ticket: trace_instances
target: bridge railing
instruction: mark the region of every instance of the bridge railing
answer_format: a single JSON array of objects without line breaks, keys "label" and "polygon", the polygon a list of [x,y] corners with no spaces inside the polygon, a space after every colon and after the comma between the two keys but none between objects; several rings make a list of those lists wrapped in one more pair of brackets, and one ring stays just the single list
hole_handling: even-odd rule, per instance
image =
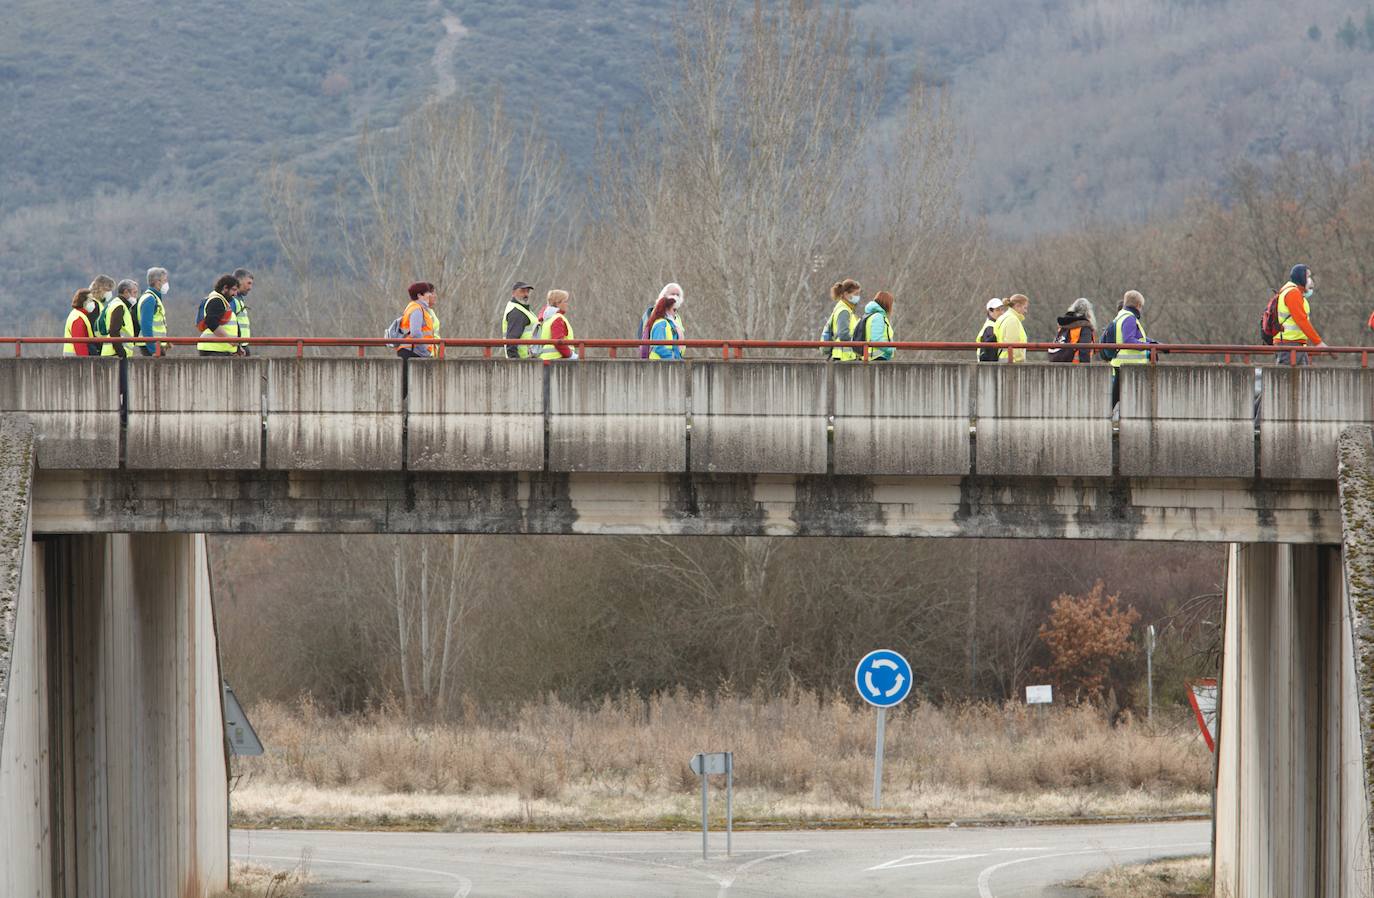
[{"label": "bridge railing", "polygon": [[[856,350],[884,348],[930,357],[939,354],[976,352],[994,344],[954,341],[831,342],[815,340],[741,340],[691,339],[675,341],[620,339],[576,339],[559,342],[587,358],[591,349],[606,358],[638,359],[641,346],[674,346],[724,360],[758,357],[780,358],[779,353],[806,352],[801,358],[812,359],[830,348],[843,347]],[[307,351],[352,349],[358,358],[367,357],[368,350],[393,352],[395,346],[429,346],[437,358],[479,356],[487,358],[504,356],[508,346],[546,346],[551,341],[472,338],[396,340],[361,337],[255,337],[221,341],[249,347],[293,351],[296,357],[305,357]],[[1272,363],[1277,354],[1293,348],[1274,344],[1149,344],[1150,363],[1205,360],[1244,365]],[[14,357],[23,357],[26,350],[53,348],[69,343],[96,345],[150,343],[149,338],[0,337],[0,349],[12,345]],[[1326,346],[1315,350],[1304,346],[1297,349],[1313,356],[1368,368],[1372,346]],[[1091,352],[1098,364],[1097,353],[1104,349],[1120,350],[1122,344],[1028,342],[996,344],[998,349],[1023,349],[1035,353],[1070,347]],[[192,349],[205,340],[195,337],[163,337],[157,344]],[[1287,361],[1296,367],[1295,355]]]},{"label": "bridge railing", "polygon": [[1109,372],[1103,365],[977,364],[969,354],[956,361],[838,365],[814,356],[804,360],[691,358],[680,364],[635,364],[598,357],[572,364],[533,364],[469,357],[409,365],[393,358],[253,357],[217,363],[191,357],[110,359],[0,358],[0,414],[24,415],[36,425],[40,468],[609,473],[888,476],[1121,477],[1335,479],[1333,441],[1343,426],[1374,423],[1374,371],[1356,366],[1266,367],[1258,379],[1252,366],[1208,364],[1127,365],[1120,370],[1120,407],[1113,413]]}]

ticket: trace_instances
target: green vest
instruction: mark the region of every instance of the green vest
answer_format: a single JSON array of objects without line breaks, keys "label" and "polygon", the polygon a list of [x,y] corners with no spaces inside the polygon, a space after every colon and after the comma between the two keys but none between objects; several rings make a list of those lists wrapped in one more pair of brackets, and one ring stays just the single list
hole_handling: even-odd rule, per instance
[{"label": "green vest", "polygon": [[[852,329],[854,325],[854,310],[844,300],[837,300],[830,316],[828,329],[833,341],[846,341],[852,339]],[[847,347],[836,347],[831,350],[830,357],[835,360],[850,361],[857,359],[858,355],[855,349]],[[840,322],[841,313],[849,317],[848,326],[841,327]]]},{"label": "green vest", "polygon": [[[235,354],[238,348],[235,344],[224,342],[219,342],[222,338],[216,337],[213,330],[207,328],[202,330],[201,336],[202,340],[197,344],[198,350],[202,351],[226,354]],[[206,302],[215,299],[224,300],[226,307],[226,316],[220,325],[229,335],[237,335],[241,333],[239,329],[233,303],[217,293],[213,292],[207,298]]]},{"label": "green vest", "polygon": [[[101,313],[102,322],[101,329],[104,335],[115,337],[134,337],[133,318],[133,313],[126,301],[119,297],[114,297],[104,308]],[[111,318],[114,311],[120,308],[124,309],[124,313],[119,332],[115,333],[110,333]],[[100,355],[108,357],[112,357],[116,355],[115,345],[106,343],[102,346]],[[132,345],[124,344],[125,353],[133,349]]]},{"label": "green vest", "polygon": [[[561,318],[567,326],[567,335],[563,342],[569,342],[573,340],[574,336],[572,325],[562,312],[557,312],[555,315],[541,321],[538,328],[538,339],[545,340],[552,340],[552,323]],[[554,360],[563,358],[556,345],[551,343],[533,347],[539,351],[539,359]]]},{"label": "green vest", "polygon": [[[519,310],[527,319],[527,324],[522,330],[520,339],[535,339],[534,334],[539,322],[537,316],[527,307],[511,299],[507,305],[502,315],[498,337],[505,339],[505,322],[512,310]],[[529,358],[531,348],[537,348],[530,345],[518,345],[516,349],[518,358]]]},{"label": "green vest", "polygon": [[[1149,360],[1149,348],[1124,348],[1117,350],[1110,363],[1113,368],[1118,368],[1123,364],[1147,364]],[[1121,341],[1122,324],[1126,318],[1136,317],[1127,309],[1123,307],[1118,313],[1113,323],[1113,331],[1117,344]],[[1136,323],[1141,335],[1142,344],[1147,339],[1143,323],[1137,318]],[[1126,344],[1130,346],[1136,346],[1141,344]]]},{"label": "green vest", "polygon": [[104,302],[92,294],[91,299],[95,304],[95,308],[90,315],[93,331],[93,336],[107,336],[106,332],[104,328]]},{"label": "green vest", "polygon": [[248,305],[241,297],[236,297],[231,300],[231,310],[234,314],[239,336],[246,338],[252,337]]}]

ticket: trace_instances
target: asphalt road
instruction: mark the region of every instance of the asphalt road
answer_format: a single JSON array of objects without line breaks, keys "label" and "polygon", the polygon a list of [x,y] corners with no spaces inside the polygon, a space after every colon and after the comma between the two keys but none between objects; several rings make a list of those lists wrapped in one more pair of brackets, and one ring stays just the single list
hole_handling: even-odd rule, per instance
[{"label": "asphalt road", "polygon": [[1056,887],[1091,871],[1163,857],[1201,854],[1210,851],[1210,823],[1209,822],[1061,827],[977,828],[880,831],[752,832],[735,834],[733,857],[725,858],[725,834],[712,833],[710,860],[702,861],[700,833],[425,834],[291,831],[234,831],[231,842],[234,859],[286,870],[305,861],[311,880],[309,896],[420,898],[465,898],[469,896],[635,896],[712,896],[728,898],[763,896],[972,896],[976,898],[1055,898],[1075,894]]}]

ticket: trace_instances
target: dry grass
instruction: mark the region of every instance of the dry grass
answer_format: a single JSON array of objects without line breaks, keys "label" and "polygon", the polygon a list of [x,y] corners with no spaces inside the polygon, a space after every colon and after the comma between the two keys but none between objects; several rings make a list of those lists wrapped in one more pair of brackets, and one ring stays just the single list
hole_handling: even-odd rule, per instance
[{"label": "dry grass", "polygon": [[231,797],[237,822],[354,826],[417,826],[448,829],[605,826],[652,827],[691,825],[700,787],[687,762],[698,751],[731,749],[736,755],[736,816],[739,821],[800,823],[894,817],[910,820],[1084,818],[1205,812],[1211,771],[1211,757],[1185,718],[1157,729],[1130,722],[1114,728],[1093,708],[1059,709],[1041,717],[1019,705],[946,708],[916,703],[889,713],[883,814],[870,812],[874,714],[840,699],[803,693],[774,699],[661,695],[647,701],[626,697],[584,710],[549,699],[505,716],[469,710],[462,721],[440,726],[407,726],[399,715],[383,712],[353,718],[323,717],[311,706],[259,705],[249,712],[270,754],[235,762],[244,777]]},{"label": "dry grass", "polygon": [[1093,874],[1075,884],[1097,898],[1192,898],[1211,894],[1211,861],[1207,856],[1154,862],[1148,864],[1120,867]]},{"label": "dry grass", "polygon": [[275,871],[267,868],[236,862],[230,868],[230,890],[218,898],[304,898],[308,877],[304,861],[291,871]]}]

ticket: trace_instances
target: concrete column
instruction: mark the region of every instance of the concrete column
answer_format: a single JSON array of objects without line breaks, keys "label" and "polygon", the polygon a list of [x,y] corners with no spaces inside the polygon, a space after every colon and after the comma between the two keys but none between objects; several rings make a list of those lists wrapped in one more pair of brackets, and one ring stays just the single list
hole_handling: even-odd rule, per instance
[{"label": "concrete column", "polygon": [[1219,741],[1215,862],[1216,895],[1232,898],[1286,898],[1299,895],[1357,898],[1370,894],[1367,854],[1367,813],[1363,777],[1351,778],[1351,769],[1361,768],[1359,740],[1350,734],[1355,686],[1353,653],[1347,652],[1350,618],[1338,547],[1258,544],[1232,547],[1228,572],[1220,737]]},{"label": "concrete column", "polygon": [[0,894],[68,898],[117,898],[136,895],[199,898],[227,888],[228,845],[226,764],[221,687],[205,541],[202,535],[114,535],[56,536],[33,544],[22,578],[19,652],[13,654],[11,721],[0,770]]}]

